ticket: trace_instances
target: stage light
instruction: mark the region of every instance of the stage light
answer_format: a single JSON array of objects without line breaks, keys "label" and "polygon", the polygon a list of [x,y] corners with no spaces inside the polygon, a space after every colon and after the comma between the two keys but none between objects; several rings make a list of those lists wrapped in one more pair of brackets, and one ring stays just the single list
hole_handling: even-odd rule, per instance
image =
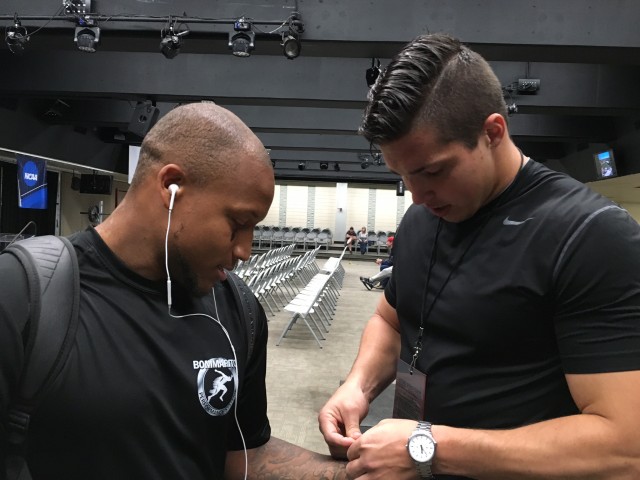
[{"label": "stage light", "polygon": [[176,33],[174,28],[175,26],[175,22],[169,26],[169,30],[165,34],[165,29],[161,33],[162,39],[160,43],[160,52],[168,59],[175,58],[180,52],[183,42],[182,37],[189,34],[189,30],[180,31]]},{"label": "stage light", "polygon": [[370,165],[369,160],[366,158],[364,158],[361,162],[361,168],[364,169],[368,168]]},{"label": "stage light", "polygon": [[300,34],[304,33],[304,25],[300,18],[300,16],[296,11],[288,17],[288,30],[282,33],[282,41],[281,45],[283,48],[283,53],[286,58],[291,60],[297,58],[301,52]]},{"label": "stage light", "polygon": [[335,171],[340,171],[341,169],[340,164],[336,162],[333,167]]},{"label": "stage light", "polygon": [[328,162],[320,162],[320,169],[323,170],[327,170],[328,168]]},{"label": "stage light", "polygon": [[271,159],[272,166],[275,170],[276,165],[276,161],[273,159]]},{"label": "stage light", "polygon": [[300,162],[298,165],[298,169],[301,170],[301,171],[306,169],[306,163],[304,162]]},{"label": "stage light", "polygon": [[243,16],[234,23],[234,32],[230,32],[228,46],[234,56],[241,57],[249,57],[255,46],[255,33],[251,29],[251,23],[247,22]]},{"label": "stage light", "polygon": [[96,47],[100,40],[100,28],[87,23],[87,24],[76,27],[75,31],[74,40],[79,50],[93,53],[96,51]]},{"label": "stage light", "polygon": [[372,57],[372,66],[367,70],[365,75],[367,84],[370,89],[375,83],[377,79],[381,72],[380,65],[380,60]]},{"label": "stage light", "polygon": [[30,38],[25,27],[22,26],[17,14],[14,17],[14,25],[11,27],[7,27],[5,31],[5,42],[10,51],[14,54],[22,54],[24,50],[26,42],[28,42]]},{"label": "stage light", "polygon": [[380,166],[384,164],[384,160],[381,153],[380,153],[377,152],[372,154],[373,164],[375,166]]},{"label": "stage light", "polygon": [[282,41],[283,53],[286,58],[291,60],[296,58],[300,55],[301,51],[301,43],[296,34],[291,31],[287,33],[283,33]]}]

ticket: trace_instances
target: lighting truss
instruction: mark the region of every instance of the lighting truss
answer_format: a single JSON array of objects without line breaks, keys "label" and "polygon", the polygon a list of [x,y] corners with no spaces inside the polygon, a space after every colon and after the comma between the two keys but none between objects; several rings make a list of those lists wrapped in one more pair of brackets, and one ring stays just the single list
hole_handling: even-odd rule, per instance
[{"label": "lighting truss", "polygon": [[[181,36],[186,35],[188,30],[176,33],[175,22],[194,24],[232,25],[233,29],[228,36],[228,44],[234,55],[242,57],[249,56],[255,47],[256,33],[263,36],[280,36],[284,55],[291,60],[300,55],[301,49],[300,35],[305,29],[299,13],[293,13],[283,20],[259,20],[242,17],[234,20],[197,17],[178,16],[158,17],[127,15],[104,15],[91,11],[91,0],[63,0],[61,8],[51,16],[22,16],[22,21],[46,22],[35,31],[40,30],[51,22],[70,22],[76,25],[74,40],[80,49],[86,51],[95,51],[97,44],[101,41],[98,23],[108,21],[110,25],[118,22],[137,23],[171,23],[173,18],[174,31],[172,36],[170,26],[167,32],[162,32],[161,51],[168,58],[174,58],[182,45]],[[19,22],[5,29],[5,41],[14,54],[24,50],[24,45],[31,37]],[[277,27],[271,31],[262,31],[256,26],[268,26],[269,24]],[[17,19],[18,13],[14,16],[0,15],[0,21]],[[212,33],[223,33],[218,31]]]}]

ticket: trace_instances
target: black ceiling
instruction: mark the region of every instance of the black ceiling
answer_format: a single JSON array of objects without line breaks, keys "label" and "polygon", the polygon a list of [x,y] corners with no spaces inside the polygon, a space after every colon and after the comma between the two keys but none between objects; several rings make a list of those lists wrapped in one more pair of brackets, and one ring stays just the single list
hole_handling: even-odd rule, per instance
[{"label": "black ceiling", "polygon": [[[511,93],[506,100],[517,105],[518,112],[510,117],[511,133],[524,152],[541,161],[576,162],[591,145],[615,146],[637,130],[640,109],[640,31],[636,24],[640,14],[640,3],[635,0],[540,0],[536,1],[402,0],[298,0],[228,2],[211,0],[93,0],[91,9],[102,31],[97,53],[78,52],[73,40],[75,26],[72,15],[52,16],[62,10],[63,0],[4,0],[0,6],[1,26],[11,27],[16,12],[31,36],[22,55],[13,55],[4,44],[0,45],[0,147],[126,173],[129,144],[141,141],[128,127],[139,101],[152,101],[162,114],[182,102],[210,100],[233,110],[252,128],[271,151],[278,178],[362,182],[395,182],[382,164],[361,168],[362,154],[369,154],[369,144],[356,134],[367,93],[365,72],[378,57],[383,65],[405,43],[420,33],[445,31],[461,39],[488,58],[504,86],[511,86],[521,78],[540,78],[540,89],[534,94]],[[279,34],[267,34],[297,10],[304,25],[301,56],[291,61],[283,57]],[[170,61],[159,53],[160,32],[169,16],[180,16],[190,31],[180,54]],[[257,46],[249,58],[232,57],[226,45],[234,20],[243,16],[253,23]],[[629,154],[619,169],[625,174],[640,171]],[[329,169],[321,170],[319,162],[328,162]]]}]

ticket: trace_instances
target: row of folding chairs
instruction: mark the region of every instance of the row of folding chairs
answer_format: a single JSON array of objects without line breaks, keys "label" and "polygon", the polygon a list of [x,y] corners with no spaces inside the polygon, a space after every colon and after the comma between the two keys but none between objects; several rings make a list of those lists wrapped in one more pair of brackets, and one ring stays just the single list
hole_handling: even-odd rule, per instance
[{"label": "row of folding chairs", "polygon": [[276,344],[279,346],[284,337],[290,332],[299,319],[306,325],[319,347],[324,348],[321,341],[325,340],[334,316],[345,272],[341,262],[345,249],[340,257],[330,257],[325,263],[298,294],[283,308],[292,313],[292,317],[284,328]]},{"label": "row of folding chairs", "polygon": [[367,239],[367,250],[376,249],[378,254],[380,254],[382,250],[387,250],[387,245],[386,245],[388,237],[396,234],[394,232],[390,232],[378,231],[380,232],[369,231]]},{"label": "row of folding chairs", "polygon": [[292,255],[295,245],[288,245],[288,246],[272,249],[262,254],[251,255],[246,262],[240,261],[234,269],[234,273],[246,281],[248,277],[257,274],[259,271],[284,261]]},{"label": "row of folding chairs", "polygon": [[294,245],[303,249],[307,249],[308,247],[315,248],[319,246],[325,246],[327,250],[333,242],[333,238],[329,229],[325,229],[321,231],[311,230],[306,229],[297,231],[293,230],[276,230],[255,228],[253,243],[257,244],[258,248],[266,247],[271,248],[275,246]]},{"label": "row of folding chairs", "polygon": [[252,291],[256,297],[271,314],[272,316],[290,301],[297,293],[313,276],[318,270],[315,260],[319,248],[306,252],[301,256],[292,257],[263,269],[245,279],[245,283]]}]

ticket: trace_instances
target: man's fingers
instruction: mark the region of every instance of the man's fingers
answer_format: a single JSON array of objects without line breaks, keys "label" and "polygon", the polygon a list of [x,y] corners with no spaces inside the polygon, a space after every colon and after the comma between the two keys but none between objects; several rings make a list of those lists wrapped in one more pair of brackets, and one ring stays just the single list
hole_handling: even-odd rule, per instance
[{"label": "man's fingers", "polygon": [[[350,480],[351,479],[356,479],[367,473],[366,472],[363,467],[362,461],[357,458],[359,457],[353,457],[355,458],[350,460],[346,467],[346,472]],[[352,447],[349,451],[349,457],[351,457],[351,453],[353,449]]]},{"label": "man's fingers", "polygon": [[347,459],[347,450],[350,448],[354,441],[352,438],[345,437],[337,433],[335,433],[325,437],[325,439],[329,447],[330,454],[334,459],[338,459],[343,460]]},{"label": "man's fingers", "polygon": [[362,434],[360,430],[359,424],[354,424],[352,425],[347,427],[346,430],[347,437],[352,438],[350,439],[356,440],[362,436]]}]

